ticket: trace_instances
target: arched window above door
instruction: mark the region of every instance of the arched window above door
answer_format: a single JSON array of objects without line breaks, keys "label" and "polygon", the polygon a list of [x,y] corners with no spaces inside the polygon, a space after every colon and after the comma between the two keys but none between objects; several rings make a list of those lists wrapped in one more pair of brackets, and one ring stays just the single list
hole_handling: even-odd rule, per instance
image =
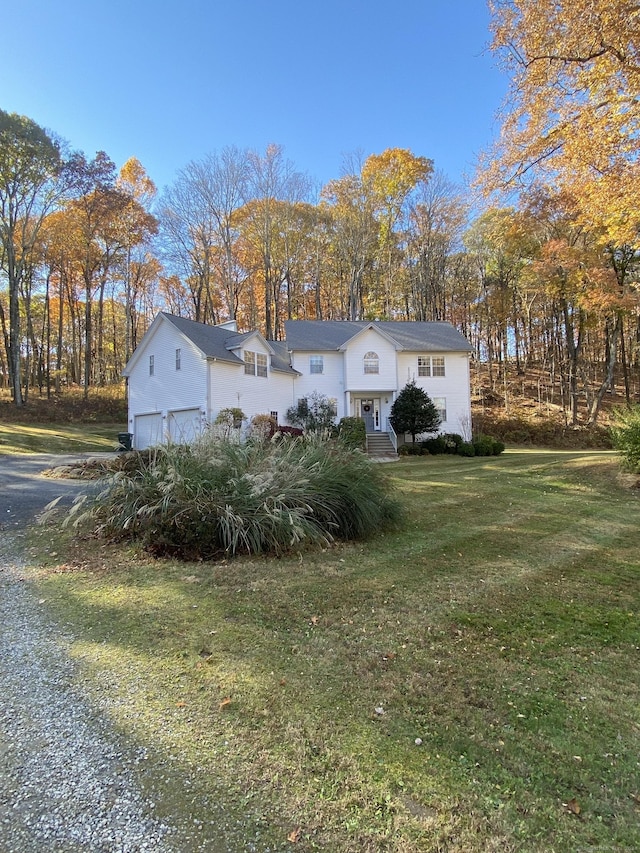
[{"label": "arched window above door", "polygon": [[368,351],[364,356],[364,374],[379,374],[379,358],[377,353],[372,351]]}]

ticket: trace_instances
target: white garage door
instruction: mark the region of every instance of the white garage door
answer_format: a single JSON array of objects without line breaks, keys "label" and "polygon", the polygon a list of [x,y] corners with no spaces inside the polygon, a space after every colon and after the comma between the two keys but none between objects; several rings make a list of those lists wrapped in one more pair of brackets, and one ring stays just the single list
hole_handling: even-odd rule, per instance
[{"label": "white garage door", "polygon": [[193,441],[201,432],[201,425],[200,410],[196,408],[191,409],[172,411],[168,413],[168,429],[169,437],[172,442],[183,444],[187,444]]},{"label": "white garage door", "polygon": [[162,443],[163,439],[162,416],[158,413],[153,414],[137,415],[134,422],[134,447],[139,450]]}]

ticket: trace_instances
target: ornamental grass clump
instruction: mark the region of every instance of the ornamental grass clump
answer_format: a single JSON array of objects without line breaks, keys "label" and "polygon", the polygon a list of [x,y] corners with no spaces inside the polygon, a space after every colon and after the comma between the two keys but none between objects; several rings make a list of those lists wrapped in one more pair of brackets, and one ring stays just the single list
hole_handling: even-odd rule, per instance
[{"label": "ornamental grass clump", "polygon": [[364,538],[395,522],[399,512],[382,471],[359,452],[347,449],[340,443],[315,439],[233,442],[205,435],[191,446],[171,445],[156,449],[134,472],[122,471],[111,477],[100,492],[82,498],[72,510],[69,518],[75,525],[90,525],[94,532],[107,538],[139,540],[151,553],[193,559],[206,559],[221,555],[283,553],[297,547],[328,544],[331,540]]}]

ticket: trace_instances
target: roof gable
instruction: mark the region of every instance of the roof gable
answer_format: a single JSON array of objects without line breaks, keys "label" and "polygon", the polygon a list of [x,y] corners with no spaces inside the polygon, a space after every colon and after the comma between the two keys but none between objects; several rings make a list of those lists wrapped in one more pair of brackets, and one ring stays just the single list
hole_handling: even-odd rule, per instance
[{"label": "roof gable", "polygon": [[225,345],[228,350],[243,349],[250,341],[254,340],[261,343],[271,355],[274,352],[271,343],[264,338],[258,331],[251,331],[251,332],[240,334],[236,334],[227,340]]},{"label": "roof gable", "polygon": [[381,328],[379,323],[372,322],[362,326],[358,331],[357,331],[337,349],[344,351],[360,336],[365,334],[366,332],[371,331],[381,336],[397,350],[402,348],[395,339],[382,328]]}]

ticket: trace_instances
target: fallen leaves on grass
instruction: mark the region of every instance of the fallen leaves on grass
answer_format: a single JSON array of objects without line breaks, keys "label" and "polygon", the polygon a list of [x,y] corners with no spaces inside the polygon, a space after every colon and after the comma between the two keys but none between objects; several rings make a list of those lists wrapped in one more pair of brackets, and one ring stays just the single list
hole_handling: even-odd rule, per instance
[{"label": "fallen leaves on grass", "polygon": [[578,815],[581,813],[582,809],[576,798],[571,798],[565,805],[564,803],[566,809],[573,814]]}]

